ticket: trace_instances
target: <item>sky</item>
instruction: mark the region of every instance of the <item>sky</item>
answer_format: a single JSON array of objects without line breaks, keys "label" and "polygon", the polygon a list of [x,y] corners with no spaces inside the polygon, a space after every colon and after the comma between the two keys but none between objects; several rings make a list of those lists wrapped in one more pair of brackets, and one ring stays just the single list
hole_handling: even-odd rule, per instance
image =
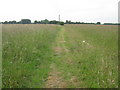
[{"label": "sky", "polygon": [[117,23],[118,21],[118,3],[120,0],[0,0],[0,22],[5,21],[10,21],[14,20],[19,21],[22,19],[31,19],[33,23],[34,20],[38,20],[38,21],[46,19],[51,20],[58,20],[59,13],[60,15],[61,21],[71,20],[72,21],[89,22],[94,22],[111,23]]}]

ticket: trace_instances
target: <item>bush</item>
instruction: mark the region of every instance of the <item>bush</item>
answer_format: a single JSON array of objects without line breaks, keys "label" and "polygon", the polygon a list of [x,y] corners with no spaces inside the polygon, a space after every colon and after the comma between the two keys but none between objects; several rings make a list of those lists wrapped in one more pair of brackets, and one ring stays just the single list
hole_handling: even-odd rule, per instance
[{"label": "bush", "polygon": [[60,25],[64,25],[64,22],[60,22]]},{"label": "bush", "polygon": [[101,24],[101,22],[97,22],[96,24]]}]

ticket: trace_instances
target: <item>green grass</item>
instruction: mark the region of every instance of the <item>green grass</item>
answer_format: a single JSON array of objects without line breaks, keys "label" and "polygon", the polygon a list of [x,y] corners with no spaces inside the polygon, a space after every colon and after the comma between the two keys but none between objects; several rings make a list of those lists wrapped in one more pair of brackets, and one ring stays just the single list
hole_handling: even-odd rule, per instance
[{"label": "green grass", "polygon": [[[118,87],[118,35],[117,26],[105,26],[99,25],[101,26],[91,25],[66,25],[65,28],[65,32],[66,46],[70,51],[68,55],[67,56],[71,58],[74,64],[72,65],[74,66],[69,65],[69,68],[66,64],[66,71],[70,72],[74,74],[73,75],[77,76],[82,83],[81,82],[81,87],[98,88],[103,88],[101,87],[110,88]],[[82,42],[85,41],[85,43]],[[68,72],[64,72],[66,73]],[[66,75],[68,74],[64,74]]]},{"label": "green grass", "polygon": [[16,87],[38,87],[42,87],[43,82],[44,82],[47,77],[49,70],[49,66],[52,61],[52,50],[51,48],[52,44],[54,41],[58,31],[60,29],[58,26],[52,25],[3,25],[3,43],[2,41],[3,47],[3,78],[3,87],[11,87],[9,88]]},{"label": "green grass", "polygon": [[[73,24],[61,26],[55,25],[35,25],[29,24],[31,25],[3,25],[3,37],[2,44],[3,48],[2,55],[3,61],[2,59],[3,67],[3,76],[2,74],[3,84],[2,82],[3,87],[26,87],[39,88],[43,88],[49,73],[51,71],[50,66],[52,63],[56,64],[56,67],[58,71],[62,73],[61,77],[62,76],[64,80],[68,82],[67,88],[75,88],[79,87],[88,88],[114,88],[118,87],[118,33],[117,26],[91,25],[71,25]],[[53,47],[55,47],[58,46],[62,49],[62,53],[58,53],[57,56],[53,49]],[[77,78],[77,82],[71,82],[71,78],[75,76]],[[62,43],[58,41],[63,41],[63,37],[65,41],[64,43]],[[68,53],[64,51],[65,48],[68,49]]]}]

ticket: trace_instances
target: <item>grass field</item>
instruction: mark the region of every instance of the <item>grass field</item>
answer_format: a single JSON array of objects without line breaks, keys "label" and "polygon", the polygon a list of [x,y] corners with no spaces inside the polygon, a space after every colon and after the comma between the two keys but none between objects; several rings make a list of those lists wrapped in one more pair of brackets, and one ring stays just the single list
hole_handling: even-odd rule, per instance
[{"label": "grass field", "polygon": [[61,26],[57,25],[47,25],[31,24],[27,25],[27,24],[12,25],[8,24],[10,25],[3,25],[2,32],[2,48],[3,46],[2,53],[2,86],[5,88],[10,88],[14,87],[18,88],[20,87],[27,88],[25,87],[32,88],[114,88],[118,87],[118,30],[116,25],[110,26],[112,25],[71,25],[73,24]]}]

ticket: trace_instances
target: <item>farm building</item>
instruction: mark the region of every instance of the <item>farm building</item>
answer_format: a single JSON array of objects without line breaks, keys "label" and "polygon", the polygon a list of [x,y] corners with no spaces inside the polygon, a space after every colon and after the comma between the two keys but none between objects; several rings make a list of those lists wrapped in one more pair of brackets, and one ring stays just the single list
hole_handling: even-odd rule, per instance
[{"label": "farm building", "polygon": [[22,19],[21,22],[23,24],[31,24],[31,20],[27,19]]}]

